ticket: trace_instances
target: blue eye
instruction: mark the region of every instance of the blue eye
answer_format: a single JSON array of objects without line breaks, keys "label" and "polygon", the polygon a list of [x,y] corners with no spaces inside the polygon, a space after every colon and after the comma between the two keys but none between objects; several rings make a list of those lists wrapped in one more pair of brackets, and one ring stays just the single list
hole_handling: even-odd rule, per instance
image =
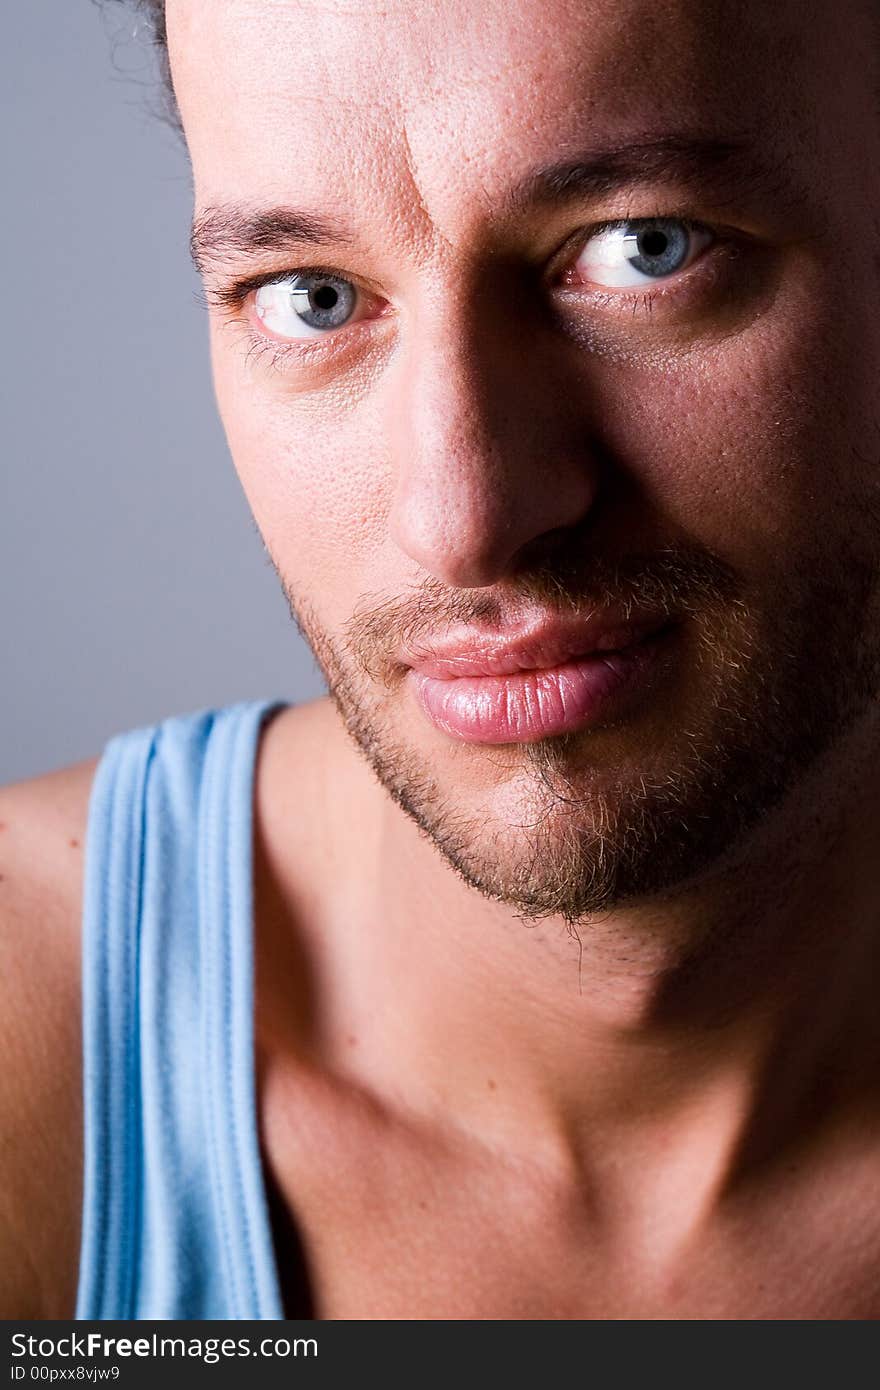
[{"label": "blue eye", "polygon": [[709,231],[677,219],[626,220],[607,227],[590,237],[581,251],[576,263],[578,274],[587,282],[612,288],[627,288],[663,279],[686,269],[713,239]]},{"label": "blue eye", "polygon": [[259,287],[255,294],[254,304],[256,313],[266,328],[279,337],[292,339],[317,337],[342,327],[352,320],[359,306],[359,295],[355,286],[343,277],[330,274],[305,272],[294,274]]}]

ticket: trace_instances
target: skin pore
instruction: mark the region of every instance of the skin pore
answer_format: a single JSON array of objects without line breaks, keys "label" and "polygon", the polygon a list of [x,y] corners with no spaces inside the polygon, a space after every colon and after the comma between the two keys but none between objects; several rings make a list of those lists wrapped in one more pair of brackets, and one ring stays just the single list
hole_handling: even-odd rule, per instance
[{"label": "skin pore", "polygon": [[[818,4],[559,0],[348,3],[169,0],[170,64],[195,176],[194,247],[208,294],[217,397],[239,476],[286,595],[327,676],[334,703],[313,713],[307,753],[282,718],[267,734],[260,805],[274,908],[273,960],[283,962],[265,995],[266,1105],[284,1111],[284,1087],[301,1051],[391,1109],[523,1164],[582,1200],[592,1246],[641,1288],[744,1202],[796,1213],[807,1238],[827,1236],[817,1212],[832,1185],[847,1181],[853,1209],[835,1213],[839,1244],[862,1219],[864,1153],[876,1154],[879,1042],[871,985],[878,959],[878,520],[877,127],[874,74],[862,71],[871,18],[856,2],[845,25]],[[491,635],[541,612],[583,617],[614,605],[652,608],[670,622],[672,636],[644,691],[605,722],[559,738],[495,745],[462,742],[430,725],[414,696],[405,657],[463,628]],[[634,288],[589,279],[587,248],[603,228],[636,219],[669,219],[705,234],[685,268]],[[352,318],[331,332],[288,338],[267,312],[266,283],[314,270],[354,288]],[[298,1024],[282,987],[294,957],[306,959],[315,1001]],[[279,1155],[289,1131],[280,1119],[267,1142]]]}]

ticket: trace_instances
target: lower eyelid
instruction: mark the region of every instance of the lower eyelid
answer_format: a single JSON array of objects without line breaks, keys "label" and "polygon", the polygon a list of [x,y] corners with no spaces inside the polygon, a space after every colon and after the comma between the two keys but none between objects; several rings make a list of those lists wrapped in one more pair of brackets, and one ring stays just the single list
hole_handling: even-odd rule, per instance
[{"label": "lower eyelid", "polygon": [[[576,335],[592,321],[596,330],[603,323],[612,329],[615,324],[626,333],[636,329],[640,320],[643,327],[682,327],[704,323],[706,315],[722,311],[725,316],[743,311],[745,300],[735,294],[736,282],[731,282],[732,263],[738,250],[722,244],[711,248],[675,277],[654,286],[620,289],[578,284],[557,288],[556,307],[562,331]],[[743,287],[752,282],[743,280]]]},{"label": "lower eyelid", "polygon": [[255,314],[254,321],[248,325],[248,339],[254,345],[280,355],[294,354],[306,357],[314,355],[316,349],[320,353],[333,343],[345,332],[344,328],[309,334],[298,337],[284,337],[273,332],[265,327]]},{"label": "lower eyelid", "polygon": [[285,338],[268,332],[251,309],[245,321],[243,339],[244,355],[247,360],[265,361],[270,369],[282,370],[288,365],[293,371],[298,367],[318,366],[324,362],[328,363],[354,349],[363,330],[369,331],[377,319],[368,317],[356,320],[339,328],[301,338]]}]

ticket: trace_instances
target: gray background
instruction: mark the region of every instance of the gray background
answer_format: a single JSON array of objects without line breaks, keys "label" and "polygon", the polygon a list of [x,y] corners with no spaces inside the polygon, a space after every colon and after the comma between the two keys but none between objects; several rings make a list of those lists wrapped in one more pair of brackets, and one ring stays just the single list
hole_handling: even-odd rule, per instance
[{"label": "gray background", "polygon": [[323,689],[309,652],[299,638],[236,479],[212,400],[205,319],[187,252],[191,184],[182,142],[154,116],[159,100],[148,40],[130,38],[137,19],[127,5],[86,0],[18,0],[4,6],[2,29],[2,362],[0,368],[4,453],[0,483],[0,579],[3,595],[2,679],[0,683],[0,782],[14,781],[97,753],[111,734],[174,714],[251,697],[311,698]]}]

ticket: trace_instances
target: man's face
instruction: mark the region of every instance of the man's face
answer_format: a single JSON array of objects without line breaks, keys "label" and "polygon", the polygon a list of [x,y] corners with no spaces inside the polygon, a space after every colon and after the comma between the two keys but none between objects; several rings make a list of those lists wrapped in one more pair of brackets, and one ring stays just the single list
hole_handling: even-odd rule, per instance
[{"label": "man's face", "polygon": [[[876,576],[878,289],[875,95],[871,24],[855,2],[845,22],[820,3],[711,0],[313,0],[168,0],[172,69],[195,173],[197,247],[210,297],[216,391],[237,468],[267,548],[349,728],[386,786],[471,884],[531,915],[577,916],[645,896],[705,873],[852,732],[872,726],[878,667]],[[625,651],[608,665],[587,650],[600,628]]]}]

